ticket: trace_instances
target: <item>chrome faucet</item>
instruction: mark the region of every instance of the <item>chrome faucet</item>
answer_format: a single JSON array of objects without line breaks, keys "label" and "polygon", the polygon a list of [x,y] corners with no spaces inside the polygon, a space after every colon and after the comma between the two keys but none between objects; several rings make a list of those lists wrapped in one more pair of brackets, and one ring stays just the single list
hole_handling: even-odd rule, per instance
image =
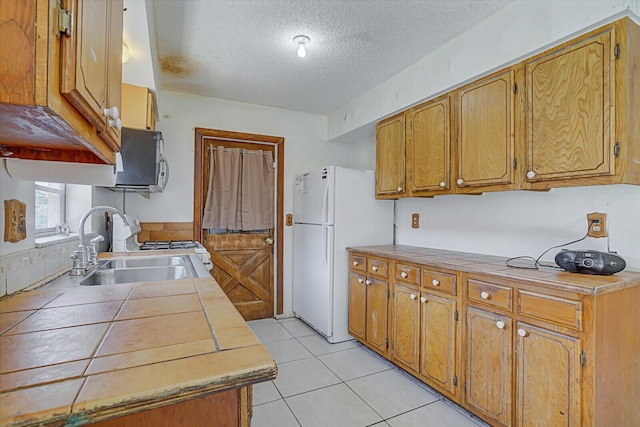
[{"label": "chrome faucet", "polygon": [[108,206],[97,206],[88,210],[81,218],[78,232],[79,236],[79,245],[77,250],[71,255],[72,265],[70,275],[84,275],[96,265],[97,259],[97,249],[96,244],[105,239],[101,235],[91,240],[90,245],[89,246],[85,245],[85,238],[84,229],[86,220],[94,212],[99,210],[104,211],[108,211],[119,215],[122,219],[125,226],[129,226],[128,220],[124,214],[115,208]]}]

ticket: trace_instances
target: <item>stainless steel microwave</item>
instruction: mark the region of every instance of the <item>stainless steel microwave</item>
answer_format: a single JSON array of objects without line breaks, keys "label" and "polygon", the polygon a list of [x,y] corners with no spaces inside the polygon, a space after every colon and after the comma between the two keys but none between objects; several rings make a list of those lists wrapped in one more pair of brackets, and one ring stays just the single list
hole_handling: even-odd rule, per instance
[{"label": "stainless steel microwave", "polygon": [[117,172],[116,183],[116,189],[128,189],[143,192],[162,192],[168,181],[168,163],[163,154],[164,143],[161,132],[156,131],[121,128],[121,146],[120,153],[122,157],[122,171]]}]

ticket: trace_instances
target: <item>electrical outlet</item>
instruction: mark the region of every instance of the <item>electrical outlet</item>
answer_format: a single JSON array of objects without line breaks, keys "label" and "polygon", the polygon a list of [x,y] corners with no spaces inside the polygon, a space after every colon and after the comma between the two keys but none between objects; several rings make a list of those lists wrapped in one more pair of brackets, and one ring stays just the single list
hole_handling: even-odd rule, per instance
[{"label": "electrical outlet", "polygon": [[607,232],[606,223],[607,213],[602,213],[595,212],[593,213],[587,214],[588,222],[588,237],[600,238],[607,237]]},{"label": "electrical outlet", "polygon": [[419,228],[419,215],[418,213],[414,213],[413,215],[412,213],[412,228]]},{"label": "electrical outlet", "polygon": [[286,226],[292,226],[293,224],[293,215],[291,214],[286,214]]}]

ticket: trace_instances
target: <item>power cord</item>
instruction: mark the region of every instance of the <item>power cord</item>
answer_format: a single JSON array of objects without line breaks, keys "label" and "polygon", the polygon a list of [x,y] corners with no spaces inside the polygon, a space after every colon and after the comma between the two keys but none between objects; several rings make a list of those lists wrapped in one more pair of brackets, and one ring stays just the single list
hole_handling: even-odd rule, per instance
[{"label": "power cord", "polygon": [[[569,242],[554,246],[549,248],[542,253],[538,258],[534,258],[530,256],[521,256],[510,258],[505,261],[505,265],[509,267],[515,268],[528,269],[538,269],[538,266],[553,268],[562,270],[562,268],[556,265],[541,263],[540,260],[543,256],[551,250],[579,242],[587,238],[592,226],[597,222],[592,220],[589,224],[587,232],[582,238]],[[521,266],[511,265],[510,261],[518,260],[519,259],[530,259],[534,261],[534,266]]]}]

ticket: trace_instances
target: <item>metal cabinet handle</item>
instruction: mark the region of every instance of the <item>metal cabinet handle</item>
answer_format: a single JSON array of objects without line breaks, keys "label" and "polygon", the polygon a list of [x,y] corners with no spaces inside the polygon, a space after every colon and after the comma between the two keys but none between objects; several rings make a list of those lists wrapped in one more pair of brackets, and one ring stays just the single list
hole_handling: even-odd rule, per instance
[{"label": "metal cabinet handle", "polygon": [[441,283],[437,280],[436,279],[432,280],[432,285],[435,286],[439,286],[440,284]]},{"label": "metal cabinet handle", "polygon": [[378,266],[375,266],[375,264],[372,268],[372,269],[374,272],[378,271]]},{"label": "metal cabinet handle", "polygon": [[533,179],[536,175],[537,174],[533,171],[528,171],[526,175],[528,177],[526,178]]},{"label": "metal cabinet handle", "polygon": [[483,291],[480,295],[482,299],[487,300],[489,300],[491,296],[489,293]]},{"label": "metal cabinet handle", "polygon": [[411,300],[415,300],[417,298],[416,294],[412,294],[414,293],[410,294],[410,298]]},{"label": "metal cabinet handle", "polygon": [[353,261],[353,265],[356,266],[360,265],[359,264],[359,262],[357,261]]},{"label": "metal cabinet handle", "polygon": [[420,298],[420,300],[422,303],[426,303],[427,302],[427,298],[423,296],[423,297]]},{"label": "metal cabinet handle", "polygon": [[403,187],[399,186],[397,188],[398,193],[399,191],[400,193],[403,189]]},{"label": "metal cabinet handle", "polygon": [[460,179],[456,179],[458,180],[456,181],[458,185],[462,185],[464,182],[465,181],[461,178],[458,178]]},{"label": "metal cabinet handle", "polygon": [[103,109],[103,112],[106,117],[109,117],[113,119],[113,120],[117,120],[119,117],[119,111],[117,107],[118,106],[111,106],[113,107],[106,109],[108,108]]},{"label": "metal cabinet handle", "polygon": [[401,276],[402,278],[406,278],[408,277],[408,273],[407,273],[403,271],[402,273],[401,271]]},{"label": "metal cabinet handle", "polygon": [[500,329],[505,329],[506,325],[505,322],[501,321],[497,321],[496,324],[496,326]]},{"label": "metal cabinet handle", "polygon": [[446,183],[443,181],[442,180],[439,184],[440,187],[442,188],[446,187]]},{"label": "metal cabinet handle", "polygon": [[517,330],[517,332],[519,336],[524,337],[528,336],[529,335],[528,332],[521,328]]},{"label": "metal cabinet handle", "polygon": [[364,283],[364,279],[360,278],[358,280],[359,283]]},{"label": "metal cabinet handle", "polygon": [[365,282],[367,285],[371,285],[372,283],[372,281],[367,279]]}]

